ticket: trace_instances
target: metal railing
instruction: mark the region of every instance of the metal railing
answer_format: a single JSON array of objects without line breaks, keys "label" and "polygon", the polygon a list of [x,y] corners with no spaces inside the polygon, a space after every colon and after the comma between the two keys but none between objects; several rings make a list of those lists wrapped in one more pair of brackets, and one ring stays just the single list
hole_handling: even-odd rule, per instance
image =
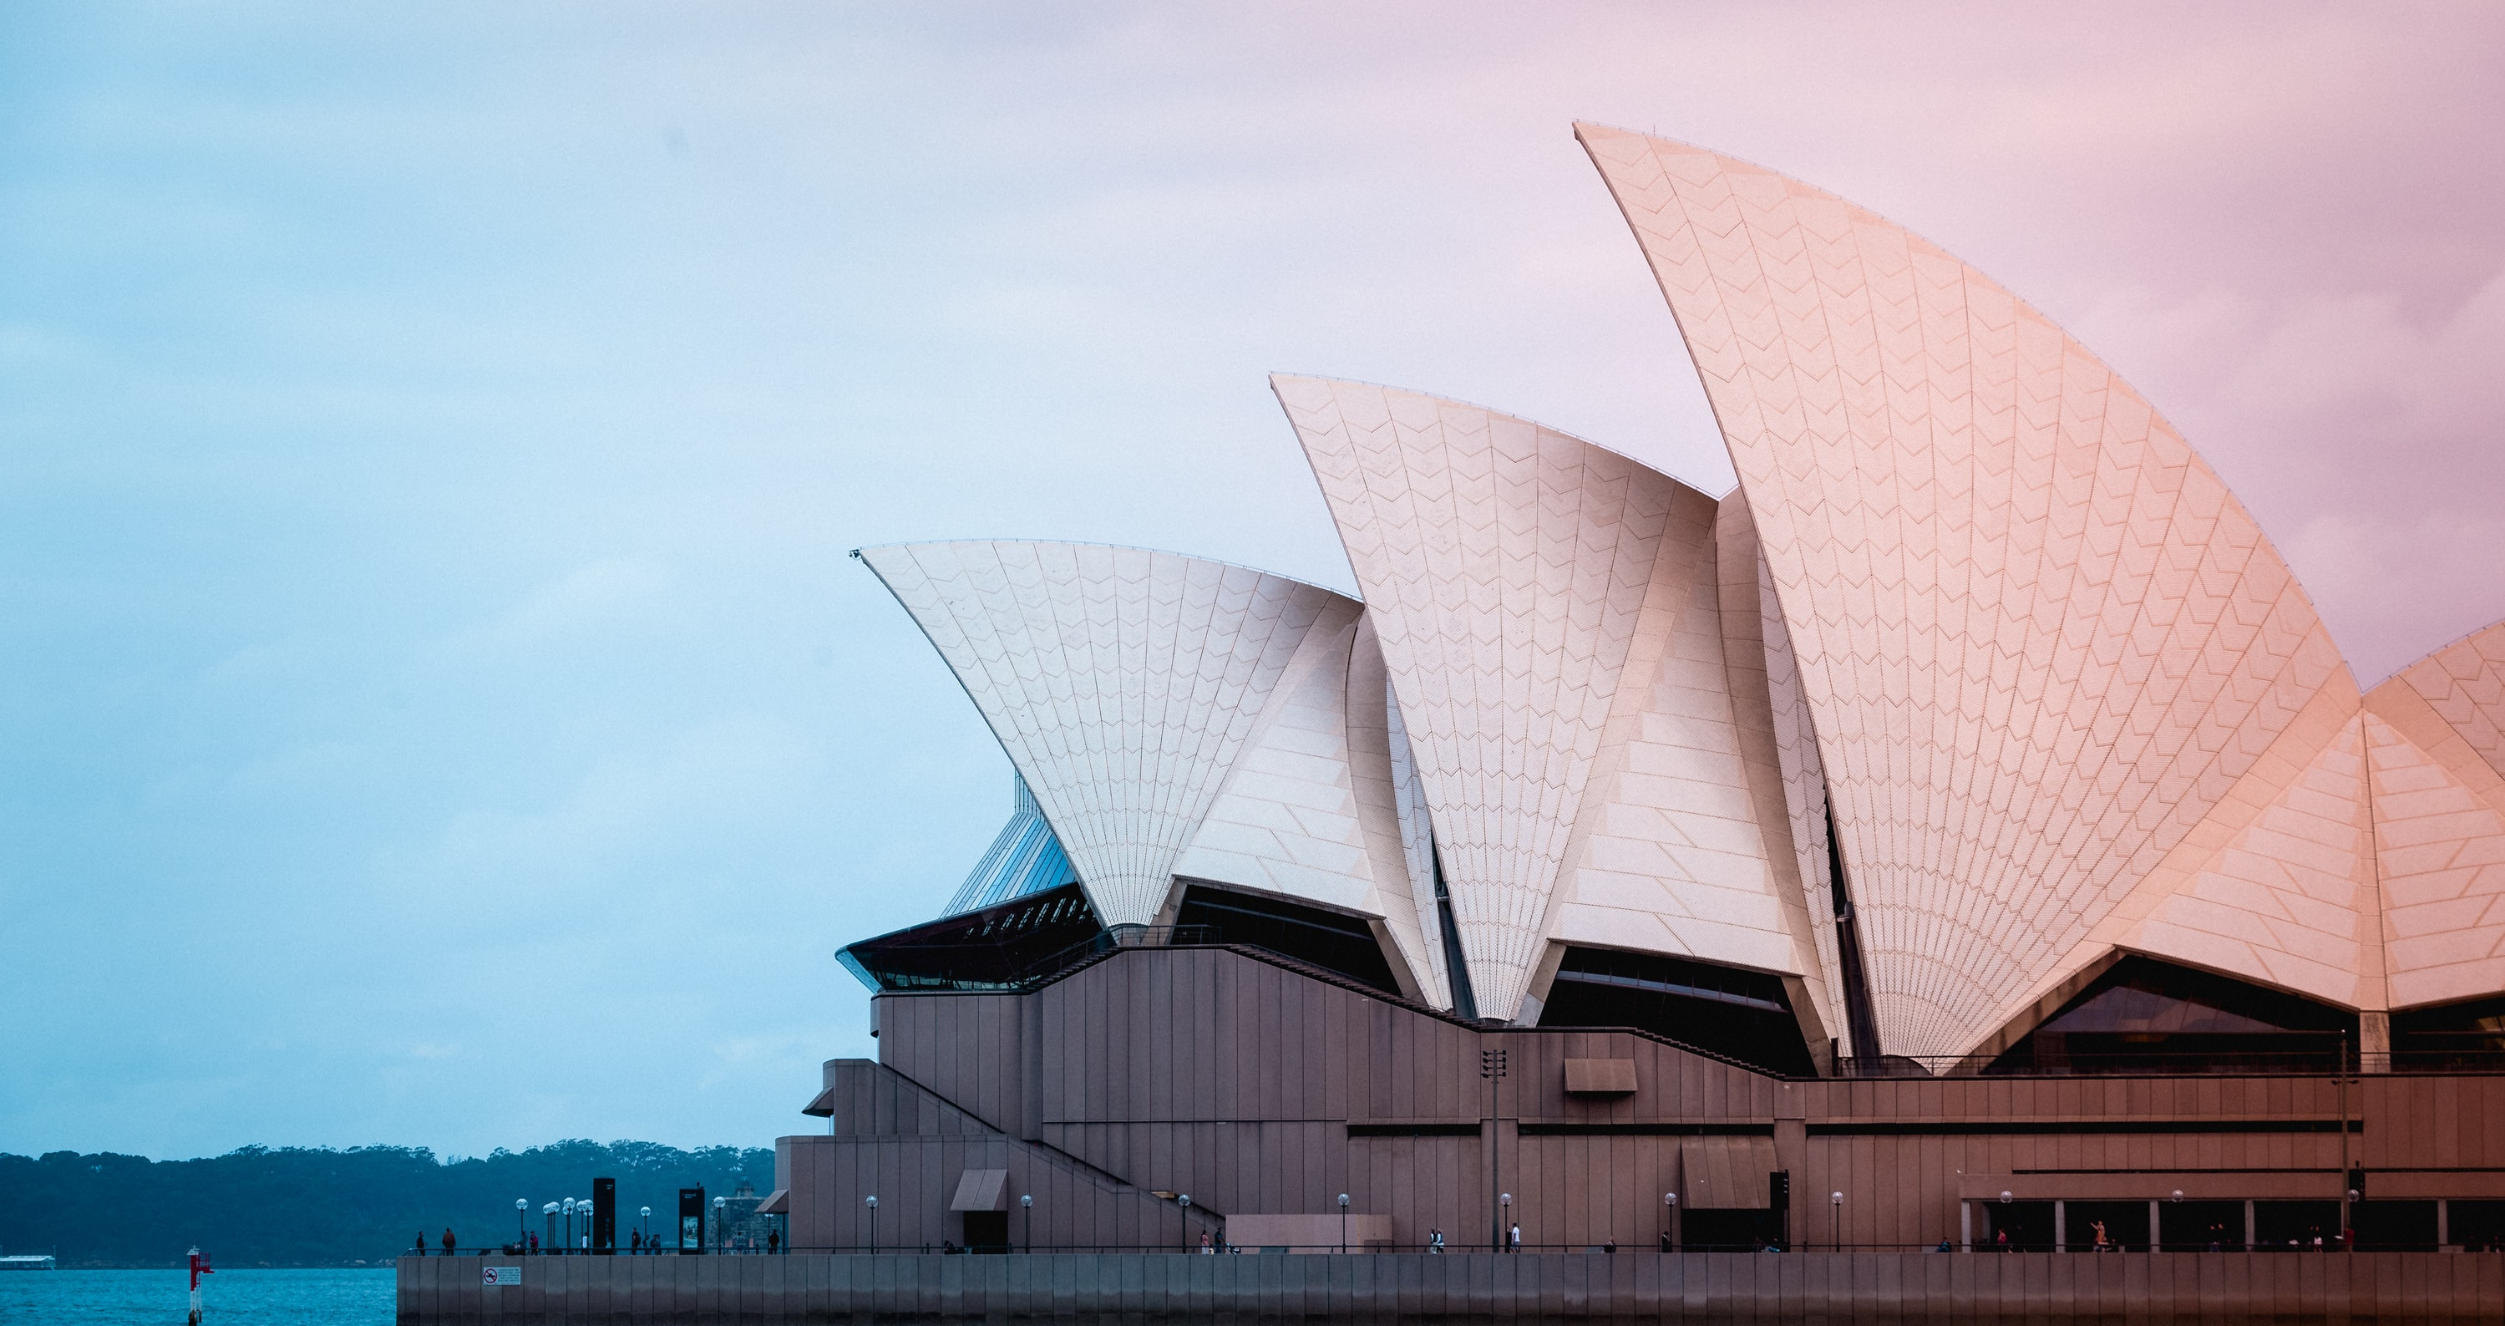
[{"label": "metal railing", "polygon": [[2354,1076],[2362,1074],[2464,1073],[2491,1074],[2505,1072],[2505,1049],[2465,1046],[2456,1048],[2347,1053],[2344,1061],[2337,1047],[2236,1052],[2166,1051],[2095,1053],[2071,1052],[2058,1057],[2027,1058],[1995,1054],[1951,1056],[1841,1056],[1834,1060],[1834,1076],[1846,1078],[2033,1077],[2271,1075],[2294,1076]]},{"label": "metal railing", "polygon": [[[1908,1253],[2175,1256],[2204,1253],[2275,1254],[2438,1250],[2429,1244],[2389,1245],[2362,1242],[2352,1249],[2333,1239],[2324,1242],[2187,1244],[2109,1246],[2101,1251],[2082,1242],[2056,1247],[2039,1241],[1996,1246],[1978,1238],[1970,1250],[1937,1241],[1794,1241],[1789,1244],[1693,1244],[1663,1248],[1656,1242],[1632,1242],[1611,1247],[1606,1243],[1530,1243],[1499,1252],[1479,1244],[1449,1243],[1441,1248],[1415,1243],[1248,1245],[1197,1246],[1100,1244],[1044,1245],[1018,1244],[1006,1247],[848,1245],[691,1251],[619,1249],[613,1254],[581,1249],[521,1253],[494,1248],[400,1253],[404,1256],[483,1258],[565,1256],[681,1256],[887,1255],[891,1256],[1168,1254],[1195,1255],[1343,1254],[1348,1255],[1515,1255],[1519,1254],[1669,1256],[1715,1253],[1765,1254]],[[2451,1244],[2465,1254],[2505,1255],[2505,1244],[2492,1242],[2481,1245]]]},{"label": "metal railing", "polygon": [[1205,925],[1152,926],[1140,924],[1110,926],[1091,937],[1032,962],[1018,977],[1019,984],[1031,986],[1049,983],[1063,972],[1089,963],[1118,949],[1135,948],[1214,945],[1221,942],[1217,927]]}]

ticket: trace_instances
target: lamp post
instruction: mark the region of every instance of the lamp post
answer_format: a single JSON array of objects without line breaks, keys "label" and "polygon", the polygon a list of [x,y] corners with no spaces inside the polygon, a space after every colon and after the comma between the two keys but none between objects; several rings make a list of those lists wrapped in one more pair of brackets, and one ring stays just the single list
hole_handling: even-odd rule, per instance
[{"label": "lamp post", "polygon": [[716,1247],[717,1254],[727,1253],[726,1205],[727,1199],[716,1195],[713,1200]]},{"label": "lamp post", "polygon": [[649,1231],[649,1220],[651,1213],[651,1208],[647,1205],[640,1208],[640,1222],[639,1227],[642,1234],[642,1243],[647,1252],[652,1251],[653,1246]]},{"label": "lamp post", "polygon": [[1025,1228],[1026,1246],[1029,1253],[1033,1251],[1032,1236],[1032,1213],[1033,1199],[1032,1195],[1021,1195],[1020,1200]]},{"label": "lamp post", "polygon": [[527,1242],[526,1220],[528,1207],[527,1198],[517,1198],[515,1205],[517,1216],[517,1237],[516,1252],[520,1251]]},{"label": "lamp post", "polygon": [[[1480,1076],[1490,1084],[1489,1136],[1492,1192],[1501,1187],[1501,1137],[1498,1118],[1498,1084],[1507,1074],[1507,1051],[1503,1049],[1483,1049],[1481,1053]],[[1496,1225],[1492,1231],[1491,1251],[1502,1251],[1505,1246],[1504,1213],[1502,1209],[1508,1202],[1499,1201]]]},{"label": "lamp post", "polygon": [[554,1251],[556,1246],[556,1222],[560,1204],[551,1200],[542,1208],[544,1220],[544,1238],[543,1253]]},{"label": "lamp post", "polygon": [[570,1253],[574,1243],[574,1216],[576,1205],[575,1198],[563,1198],[562,1208],[565,1219],[565,1236],[563,1248]]},{"label": "lamp post", "polygon": [[1337,1195],[1337,1203],[1340,1213],[1341,1236],[1340,1241],[1340,1252],[1344,1255],[1347,1251],[1347,1224],[1350,1196],[1346,1192]]},{"label": "lamp post", "polygon": [[1513,1239],[1501,1237],[1506,1231],[1505,1226],[1511,1223],[1509,1219],[1512,1197],[1510,1193],[1499,1193],[1499,1208],[1500,1248],[1506,1251],[1516,1251]]},{"label": "lamp post", "polygon": [[865,1203],[869,1213],[871,1225],[870,1253],[875,1254],[878,1249],[877,1227],[878,1197],[873,1194],[866,1197]]},{"label": "lamp post", "polygon": [[1183,1213],[1182,1233],[1186,1241],[1186,1252],[1190,1251],[1190,1236],[1189,1211],[1192,1203],[1189,1193],[1178,1194],[1177,1201]]},{"label": "lamp post", "polygon": [[1662,1239],[1663,1251],[1670,1251],[1676,1244],[1675,1233],[1677,1194],[1673,1191],[1664,1193],[1665,1221]]},{"label": "lamp post", "polygon": [[1839,1251],[1842,1247],[1840,1239],[1840,1210],[1843,1194],[1839,1191],[1833,1191],[1831,1195],[1832,1218],[1831,1223],[1831,1242]]}]

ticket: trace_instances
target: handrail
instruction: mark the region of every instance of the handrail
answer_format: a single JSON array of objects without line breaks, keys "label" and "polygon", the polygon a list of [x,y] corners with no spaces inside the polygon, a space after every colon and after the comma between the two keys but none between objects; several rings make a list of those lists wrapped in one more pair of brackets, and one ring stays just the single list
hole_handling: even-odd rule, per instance
[{"label": "handrail", "polygon": [[[1559,1254],[1656,1256],[1721,1254],[1954,1253],[1993,1255],[2127,1256],[2209,1254],[2336,1254],[2348,1251],[2437,1251],[2423,1243],[2404,1246],[2361,1243],[2351,1250],[2335,1239],[2319,1243],[2226,1242],[2215,1248],[2177,1244],[2110,1246],[2101,1251],[2089,1245],[2052,1246],[2036,1243],[1941,1249],[1936,1241],[1835,1243],[1794,1239],[1791,1246],[1696,1245],[1661,1249],[1654,1240],[1625,1243],[1614,1249],[1595,1243],[1529,1243],[1502,1252],[1455,1242],[1440,1249],[1424,1244],[1357,1243],[1226,1245],[1205,1250],[1220,1255],[1259,1255],[1274,1249],[1294,1254],[1407,1255],[1468,1255]],[[400,1253],[400,1257],[571,1257],[857,1255],[1073,1255],[1140,1254],[1204,1255],[1198,1246],[1109,1244],[1015,1245],[1009,1247],[893,1246],[846,1245],[743,1249],[707,1249],[701,1253],[673,1249],[617,1250],[612,1254],[578,1248],[519,1253],[494,1248]],[[2505,1253],[2505,1246],[2450,1244],[2466,1255]]]}]

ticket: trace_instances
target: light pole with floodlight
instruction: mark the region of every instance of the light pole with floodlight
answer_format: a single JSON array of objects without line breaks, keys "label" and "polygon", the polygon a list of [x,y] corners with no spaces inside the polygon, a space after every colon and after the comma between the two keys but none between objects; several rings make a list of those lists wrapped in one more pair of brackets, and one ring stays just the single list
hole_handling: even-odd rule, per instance
[{"label": "light pole with floodlight", "polygon": [[[1479,1069],[1481,1077],[1490,1084],[1489,1148],[1491,1190],[1499,1189],[1501,1182],[1501,1134],[1498,1099],[1498,1085],[1508,1074],[1507,1051],[1503,1049],[1482,1049]],[[1506,1203],[1500,1202],[1491,1239],[1491,1251],[1502,1251],[1505,1246],[1505,1220],[1502,1208]]]}]

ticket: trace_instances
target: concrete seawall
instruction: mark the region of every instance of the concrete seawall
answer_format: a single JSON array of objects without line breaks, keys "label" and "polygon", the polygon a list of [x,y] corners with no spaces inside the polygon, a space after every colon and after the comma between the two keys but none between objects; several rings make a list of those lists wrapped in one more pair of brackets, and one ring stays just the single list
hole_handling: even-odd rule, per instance
[{"label": "concrete seawall", "polygon": [[[400,1326],[478,1326],[485,1323],[863,1323],[1120,1323],[1131,1326],[1279,1323],[1526,1323],[1566,1321],[2052,1324],[2195,1321],[2211,1326],[2298,1322],[2495,1323],[2505,1319],[2505,1253],[1939,1254],[1935,1253],[1657,1254],[1196,1256],[1180,1254],[699,1256],[695,1257],[402,1258],[397,1265]],[[483,1269],[517,1267],[517,1284],[487,1286]]]}]

